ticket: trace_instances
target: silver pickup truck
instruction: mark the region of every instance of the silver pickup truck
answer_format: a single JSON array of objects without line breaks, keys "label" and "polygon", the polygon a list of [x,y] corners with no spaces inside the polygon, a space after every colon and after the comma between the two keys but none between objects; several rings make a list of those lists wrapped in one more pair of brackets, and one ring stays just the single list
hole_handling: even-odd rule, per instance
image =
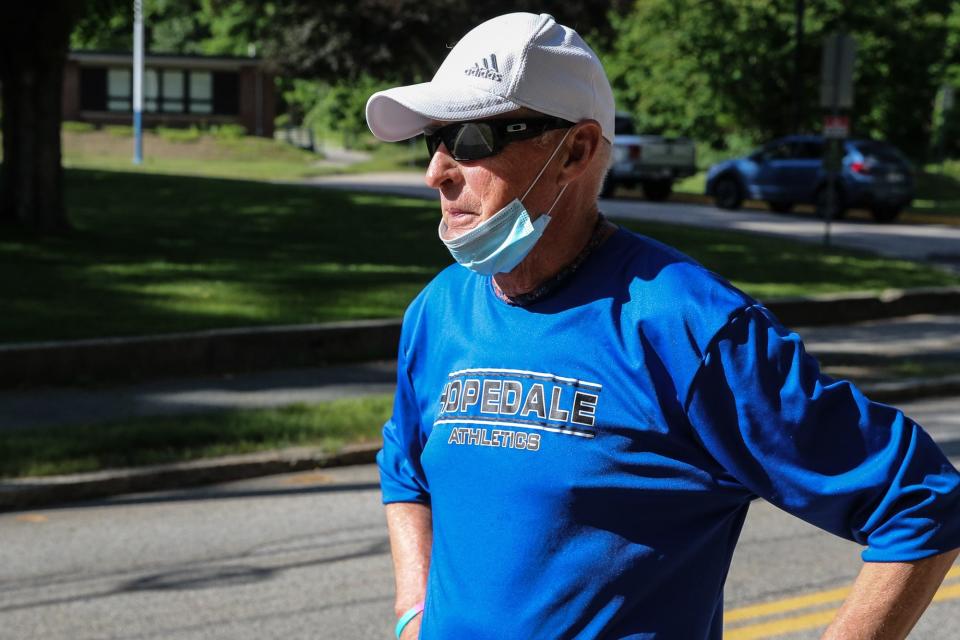
[{"label": "silver pickup truck", "polygon": [[657,135],[637,135],[631,116],[619,112],[616,116],[612,163],[608,172],[601,197],[612,197],[618,187],[635,188],[639,183],[647,200],[662,201],[669,197],[675,180],[692,175],[696,172],[695,144],[687,138],[668,138]]}]

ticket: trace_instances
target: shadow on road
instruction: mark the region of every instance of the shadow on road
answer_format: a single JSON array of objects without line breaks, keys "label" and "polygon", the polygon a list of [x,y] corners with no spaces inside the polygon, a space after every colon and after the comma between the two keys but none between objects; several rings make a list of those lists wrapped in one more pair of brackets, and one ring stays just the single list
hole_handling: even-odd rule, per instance
[{"label": "shadow on road", "polygon": [[222,485],[196,489],[177,490],[157,493],[127,495],[118,497],[62,504],[49,507],[43,507],[43,511],[70,509],[104,508],[154,504],[251,498],[296,496],[344,492],[379,491],[380,487],[379,482],[364,482],[362,483],[340,483],[302,487],[276,488],[272,487],[259,489],[247,488],[232,490]]}]

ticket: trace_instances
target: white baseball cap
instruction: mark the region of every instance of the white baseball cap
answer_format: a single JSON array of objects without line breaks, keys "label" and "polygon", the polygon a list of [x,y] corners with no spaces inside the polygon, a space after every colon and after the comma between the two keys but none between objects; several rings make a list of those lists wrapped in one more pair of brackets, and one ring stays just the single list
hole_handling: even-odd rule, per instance
[{"label": "white baseball cap", "polygon": [[598,56],[574,30],[559,24],[548,14],[510,13],[484,22],[465,35],[450,52],[430,82],[392,88],[372,94],[366,105],[367,123],[373,134],[383,141],[399,141],[414,137],[433,121],[452,122],[487,118],[525,107],[541,113],[574,122],[590,119],[599,122],[604,137],[612,142],[614,134],[614,99],[610,85]]}]

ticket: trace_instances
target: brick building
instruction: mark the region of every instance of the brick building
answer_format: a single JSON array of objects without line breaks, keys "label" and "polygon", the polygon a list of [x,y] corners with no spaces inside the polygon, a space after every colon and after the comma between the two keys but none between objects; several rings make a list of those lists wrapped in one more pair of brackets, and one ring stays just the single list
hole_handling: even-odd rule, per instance
[{"label": "brick building", "polygon": [[[252,135],[272,137],[275,112],[275,93],[273,77],[258,58],[190,56],[172,55],[146,55],[144,61],[143,96],[143,126],[176,126],[224,124],[240,124]],[[63,120],[111,124],[130,124],[132,120],[132,54],[76,51],[69,53],[64,73]]]}]

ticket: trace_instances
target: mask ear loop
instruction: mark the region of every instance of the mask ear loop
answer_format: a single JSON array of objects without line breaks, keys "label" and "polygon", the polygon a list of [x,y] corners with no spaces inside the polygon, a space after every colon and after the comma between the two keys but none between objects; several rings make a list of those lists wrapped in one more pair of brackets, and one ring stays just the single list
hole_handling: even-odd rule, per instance
[{"label": "mask ear loop", "polygon": [[[549,165],[556,156],[570,132],[573,128],[568,128],[560,142],[554,150],[533,181],[526,191],[520,199],[521,203],[529,194]],[[567,185],[564,186],[560,193],[562,195],[563,191]],[[557,200],[553,201],[555,205],[560,196],[558,195]],[[552,211],[553,206],[552,204],[551,209]]]},{"label": "mask ear loop", "polygon": [[542,215],[548,216],[552,211],[562,196],[569,183],[563,186],[555,199],[548,210]]}]

